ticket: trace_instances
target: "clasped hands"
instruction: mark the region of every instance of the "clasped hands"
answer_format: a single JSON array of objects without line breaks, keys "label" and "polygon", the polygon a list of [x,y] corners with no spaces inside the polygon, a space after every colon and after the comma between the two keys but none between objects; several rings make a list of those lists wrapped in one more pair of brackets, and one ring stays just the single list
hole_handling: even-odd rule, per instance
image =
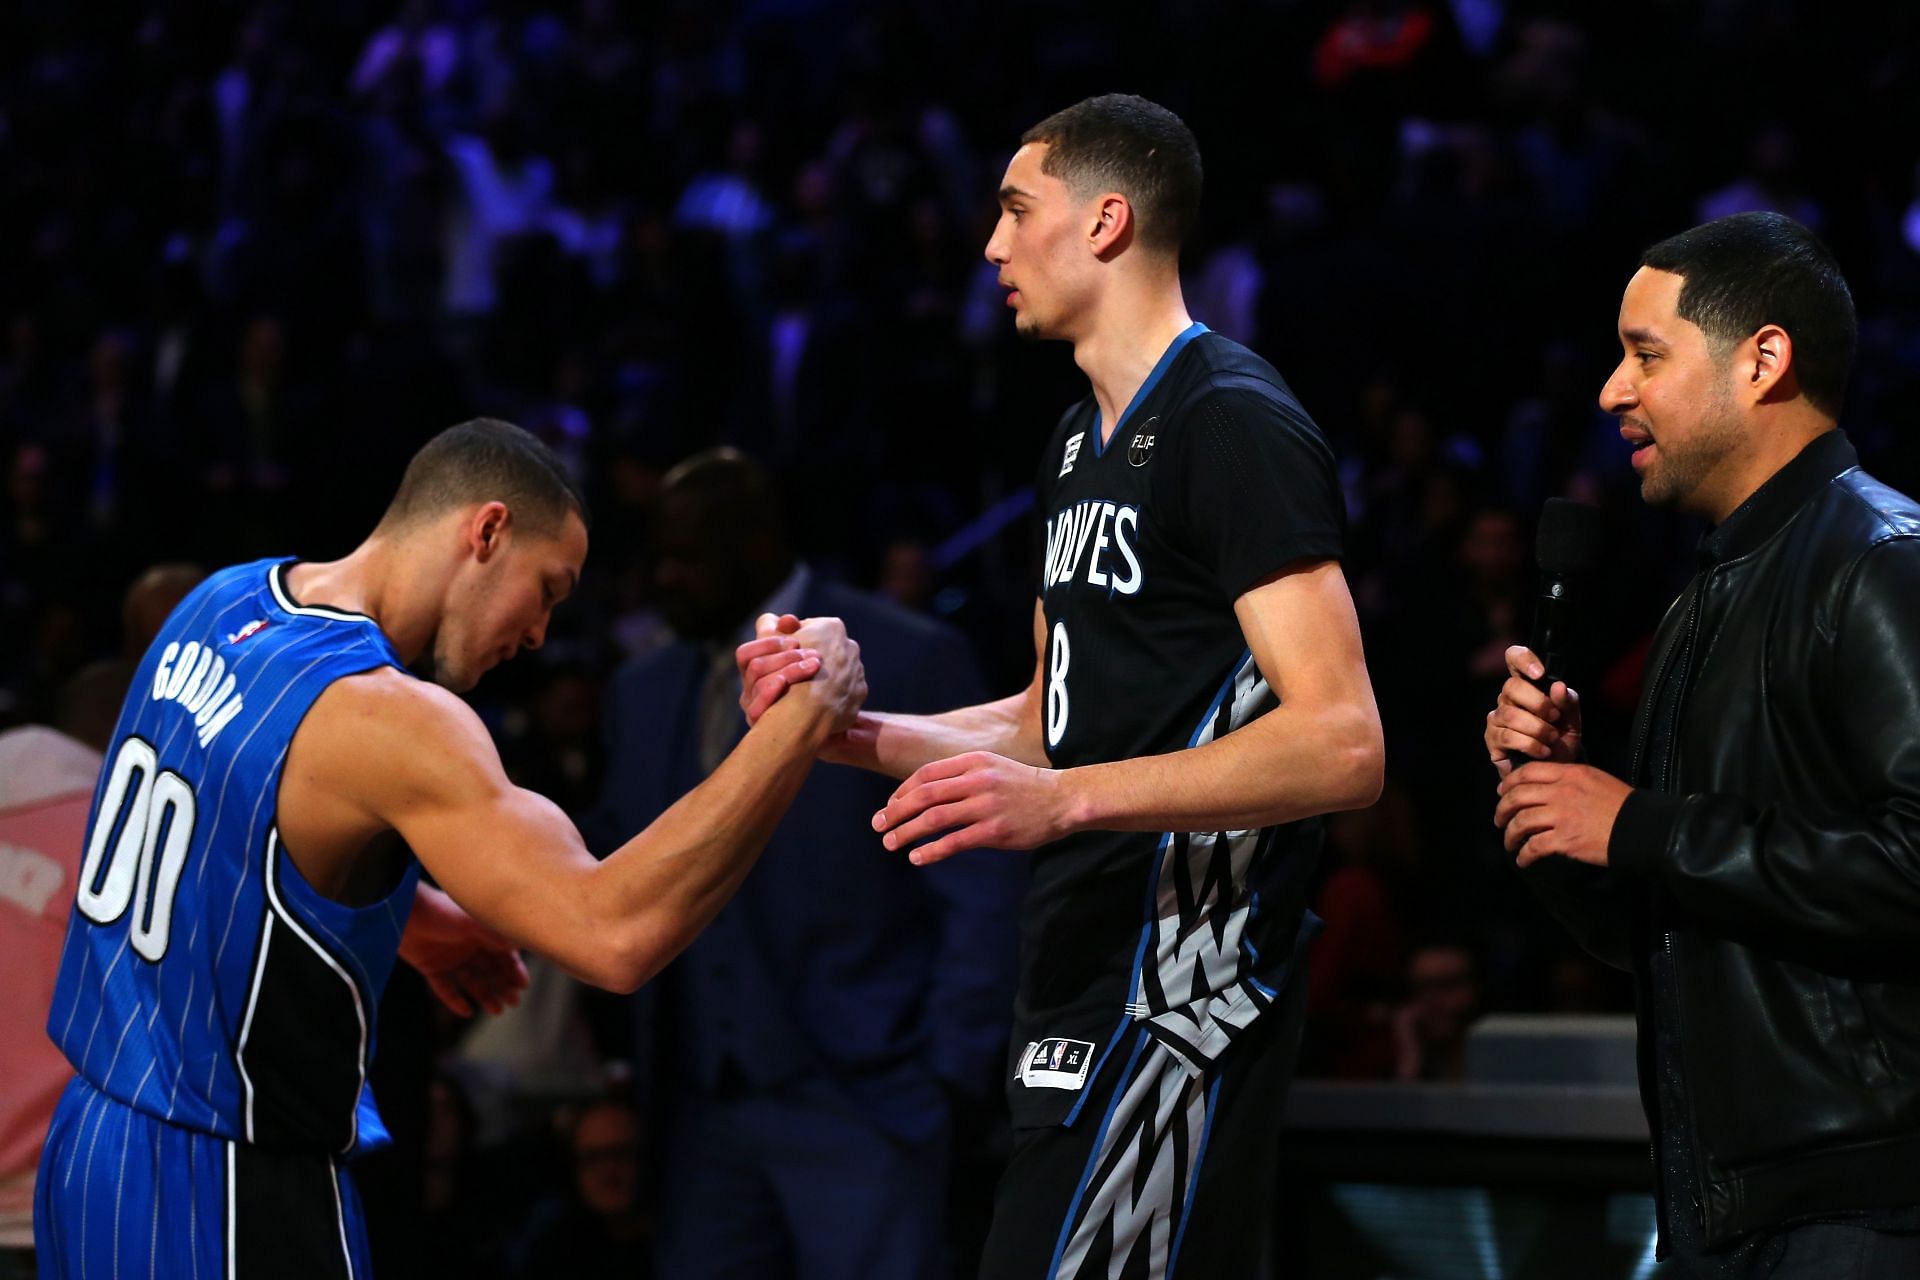
[{"label": "clasped hands", "polygon": [[[1067,791],[1059,771],[1037,767],[990,752],[974,751],[927,763],[904,780],[871,822],[888,851],[909,850],[909,861],[924,866],[972,848],[1032,849],[1069,832]],[[820,655],[808,644],[809,629],[824,621],[766,614],[756,621],[756,638],[737,648],[736,659],[742,682],[740,703],[750,725],[792,688],[813,679],[823,669]],[[878,719],[863,713],[856,716],[820,750],[823,760],[877,767]]]},{"label": "clasped hands", "polygon": [[[1579,763],[1582,724],[1579,695],[1559,680],[1544,692],[1532,682],[1545,674],[1541,662],[1529,648],[1513,645],[1505,654],[1509,675],[1487,720],[1483,739],[1500,778],[1494,824],[1502,831],[1504,845],[1522,868],[1552,854],[1603,867],[1608,864],[1608,843],[1616,820],[1631,787],[1601,770]],[[1529,758],[1516,768],[1515,755]]]}]

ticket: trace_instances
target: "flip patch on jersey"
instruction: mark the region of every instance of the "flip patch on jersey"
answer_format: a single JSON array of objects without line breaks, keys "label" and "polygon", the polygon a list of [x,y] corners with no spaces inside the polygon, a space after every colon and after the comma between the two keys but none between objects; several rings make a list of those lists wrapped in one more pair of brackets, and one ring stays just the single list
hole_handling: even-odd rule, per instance
[{"label": "flip patch on jersey", "polygon": [[1045,1040],[1029,1042],[1015,1077],[1028,1088],[1051,1088],[1077,1091],[1084,1087],[1094,1056],[1095,1045],[1091,1042],[1062,1038],[1050,1038]]},{"label": "flip patch on jersey", "polygon": [[1151,458],[1156,439],[1158,416],[1149,418],[1140,430],[1136,431],[1129,445],[1128,458],[1130,465],[1137,468],[1145,466]]}]

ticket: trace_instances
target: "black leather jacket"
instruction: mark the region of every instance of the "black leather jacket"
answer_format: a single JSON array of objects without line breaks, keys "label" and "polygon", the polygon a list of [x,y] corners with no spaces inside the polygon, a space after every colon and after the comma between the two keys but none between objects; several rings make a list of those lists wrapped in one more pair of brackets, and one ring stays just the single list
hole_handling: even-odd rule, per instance
[{"label": "black leather jacket", "polygon": [[[1634,734],[1635,787],[1615,823],[1606,870],[1549,857],[1526,874],[1555,912],[1599,958],[1634,972],[1640,992],[1642,1091],[1653,1124],[1661,1124],[1651,1062],[1655,997],[1649,975],[1657,948],[1671,955],[1674,1023],[1694,1135],[1694,1185],[1707,1244],[1716,1247],[1754,1230],[1809,1218],[1920,1205],[1920,504],[1865,475],[1843,434],[1821,435],[1701,543],[1701,568],[1656,632]],[[1663,670],[1680,655],[1677,714],[1654,715]],[[1666,778],[1637,777],[1664,755]],[[1648,749],[1660,732],[1672,734],[1669,751]]]}]

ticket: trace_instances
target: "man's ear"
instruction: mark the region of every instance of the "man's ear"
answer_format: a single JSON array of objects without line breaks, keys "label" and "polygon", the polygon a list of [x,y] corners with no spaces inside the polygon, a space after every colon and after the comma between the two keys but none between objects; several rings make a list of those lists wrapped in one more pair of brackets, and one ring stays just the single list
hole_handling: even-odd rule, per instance
[{"label": "man's ear", "polygon": [[1099,197],[1094,206],[1094,218],[1089,227],[1088,244],[1097,257],[1104,258],[1131,242],[1134,234],[1134,217],[1129,199],[1120,192],[1108,192]]},{"label": "man's ear", "polygon": [[1770,324],[1759,329],[1747,342],[1741,372],[1756,402],[1780,400],[1799,394],[1796,372],[1793,365],[1794,350],[1790,334],[1781,326]]},{"label": "man's ear", "polygon": [[494,501],[483,504],[475,510],[466,523],[466,541],[476,560],[484,564],[499,551],[511,522],[511,512],[504,503]]}]

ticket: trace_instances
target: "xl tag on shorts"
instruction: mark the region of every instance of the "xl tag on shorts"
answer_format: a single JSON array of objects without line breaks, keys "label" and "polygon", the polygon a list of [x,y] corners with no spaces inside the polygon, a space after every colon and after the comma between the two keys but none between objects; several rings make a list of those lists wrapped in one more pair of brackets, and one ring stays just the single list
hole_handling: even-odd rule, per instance
[{"label": "xl tag on shorts", "polygon": [[1095,1046],[1092,1042],[1060,1038],[1051,1038],[1046,1040],[1030,1042],[1022,1058],[1017,1077],[1028,1088],[1054,1088],[1077,1091],[1084,1086],[1093,1059]]}]

